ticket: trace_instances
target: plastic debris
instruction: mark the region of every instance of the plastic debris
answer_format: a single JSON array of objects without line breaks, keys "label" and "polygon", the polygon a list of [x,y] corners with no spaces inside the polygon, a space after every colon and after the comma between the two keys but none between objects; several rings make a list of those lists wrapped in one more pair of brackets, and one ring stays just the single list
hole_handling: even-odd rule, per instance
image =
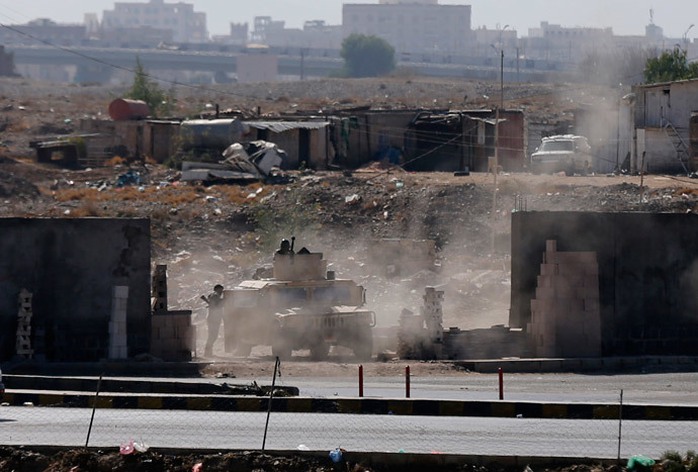
[{"label": "plastic debris", "polygon": [[192,468],[192,472],[203,472],[203,463],[196,463]]},{"label": "plastic debris", "polygon": [[119,176],[117,180],[116,187],[122,187],[132,185],[142,185],[142,180],[140,174],[136,171],[130,170],[125,173]]},{"label": "plastic debris", "polygon": [[139,442],[133,442],[134,448],[137,452],[144,453],[148,451],[149,447],[148,445],[141,441]]},{"label": "plastic debris", "polygon": [[650,470],[654,466],[655,462],[654,460],[646,456],[640,455],[635,455],[630,457],[627,463],[627,469],[631,471],[641,471]]},{"label": "plastic debris", "polygon": [[304,451],[308,451],[310,450],[309,447],[303,444],[300,444],[297,448],[297,450]]},{"label": "plastic debris", "polygon": [[335,463],[339,463],[342,462],[343,458],[343,453],[342,449],[338,448],[335,449],[331,451],[330,450],[329,456],[331,460]]},{"label": "plastic debris", "polygon": [[130,440],[130,442],[125,444],[121,444],[120,446],[119,453],[122,455],[128,455],[132,454],[135,450],[134,440]]},{"label": "plastic debris", "polygon": [[351,205],[357,204],[361,201],[361,197],[357,194],[355,194],[345,197],[345,203]]}]

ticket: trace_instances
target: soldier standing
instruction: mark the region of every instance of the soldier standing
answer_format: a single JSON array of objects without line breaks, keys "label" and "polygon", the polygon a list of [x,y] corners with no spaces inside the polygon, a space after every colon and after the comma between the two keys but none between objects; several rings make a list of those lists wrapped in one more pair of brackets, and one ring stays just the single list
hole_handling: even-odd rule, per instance
[{"label": "soldier standing", "polygon": [[224,287],[219,284],[215,285],[212,293],[207,296],[200,297],[207,303],[208,307],[207,326],[208,330],[204,354],[207,357],[212,356],[212,352],[213,346],[218,337],[221,323],[223,319],[223,295]]}]

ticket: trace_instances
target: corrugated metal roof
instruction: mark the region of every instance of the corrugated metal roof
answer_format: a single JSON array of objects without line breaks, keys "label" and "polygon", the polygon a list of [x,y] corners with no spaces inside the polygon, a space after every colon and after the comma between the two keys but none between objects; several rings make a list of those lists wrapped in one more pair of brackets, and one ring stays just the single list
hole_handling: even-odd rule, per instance
[{"label": "corrugated metal roof", "polygon": [[311,121],[246,121],[245,124],[253,128],[266,130],[278,133],[296,129],[322,129],[329,125],[329,122]]}]

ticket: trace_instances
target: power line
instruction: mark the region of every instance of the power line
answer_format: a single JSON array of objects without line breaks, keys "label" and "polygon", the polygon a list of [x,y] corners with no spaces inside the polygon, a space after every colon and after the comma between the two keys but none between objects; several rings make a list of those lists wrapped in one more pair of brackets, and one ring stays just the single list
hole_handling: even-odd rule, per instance
[{"label": "power line", "polygon": [[[0,27],[3,27],[20,35],[24,36],[48,46],[68,53],[82,58],[89,61],[115,69],[135,74],[138,72],[134,69],[107,62],[98,58],[88,55],[74,49],[58,45],[46,40],[37,37],[29,33],[20,30],[12,26],[0,22]],[[155,76],[143,71],[143,75],[149,79],[175,86],[179,86],[191,89],[232,96],[240,98],[253,99],[265,101],[271,101],[270,99],[241,94],[233,92],[217,90],[199,85],[183,83]]]}]

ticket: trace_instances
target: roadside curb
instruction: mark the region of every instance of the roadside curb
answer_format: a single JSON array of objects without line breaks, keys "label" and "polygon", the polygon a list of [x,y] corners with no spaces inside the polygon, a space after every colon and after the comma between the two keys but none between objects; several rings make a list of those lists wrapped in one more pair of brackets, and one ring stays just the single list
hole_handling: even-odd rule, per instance
[{"label": "roadside curb", "polygon": [[[487,401],[425,400],[413,399],[335,398],[330,399],[302,397],[272,398],[271,412],[417,416],[476,417],[566,419],[619,419],[620,404],[581,403],[551,403],[529,402]],[[44,393],[13,391],[6,391],[2,401],[11,406],[41,406],[91,408],[96,404],[96,408],[133,409],[153,409],[243,412],[267,412],[269,405],[269,398],[254,397],[171,395],[134,395],[103,393],[97,397],[81,393]],[[686,421],[698,421],[698,406],[627,404],[622,406],[622,418],[627,420]]]}]

